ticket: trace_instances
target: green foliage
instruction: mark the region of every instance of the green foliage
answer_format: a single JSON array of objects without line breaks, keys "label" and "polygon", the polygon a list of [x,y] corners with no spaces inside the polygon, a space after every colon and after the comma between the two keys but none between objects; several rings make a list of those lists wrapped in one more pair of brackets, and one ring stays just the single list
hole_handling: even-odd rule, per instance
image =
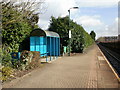
[{"label": "green foliage", "polygon": [[34,2],[32,3],[27,2],[27,3],[24,2],[18,5],[17,6],[14,2],[10,1],[6,1],[8,2],[0,2],[0,3],[2,7],[1,9],[2,13],[1,12],[2,20],[2,35],[0,33],[0,36],[2,36],[2,41],[2,45],[0,49],[0,63],[2,63],[3,67],[3,69],[1,71],[3,75],[2,80],[4,81],[8,79],[10,77],[11,77],[13,69],[11,68],[18,69],[21,67],[21,62],[18,60],[12,59],[10,53],[13,52],[18,52],[21,42],[23,42],[23,40],[26,40],[24,39],[30,36],[30,32],[35,28],[39,26],[36,25],[38,21],[38,14],[35,14],[34,12],[35,10],[30,8],[34,8],[33,7]]},{"label": "green foliage", "polygon": [[18,69],[19,68],[21,64],[20,64],[19,60],[13,59],[12,58],[10,54],[10,53],[7,52],[7,49],[1,48],[0,49],[0,58],[1,56],[0,61],[2,64],[2,66],[6,67],[10,67],[16,69]]},{"label": "green foliage", "polygon": [[0,72],[1,76],[0,74],[0,80],[4,81],[8,80],[11,76],[13,72],[13,69],[11,68],[12,66],[11,57],[9,53],[6,53],[8,52],[3,49],[5,48],[1,49],[3,48],[0,48],[0,63],[3,65],[0,65]]},{"label": "green foliage", "polygon": [[1,71],[2,71],[2,77],[0,78],[2,81],[3,82],[11,78],[12,76],[13,78],[13,73],[14,71],[11,67],[7,66],[8,67],[3,67]]},{"label": "green foliage", "polygon": [[[89,34],[84,30],[84,28],[71,20],[70,21],[70,27],[69,24],[69,18],[68,16],[66,17],[62,17],[64,18],[58,17],[59,18],[51,17],[51,18],[49,30],[52,31],[56,32],[60,35],[61,41],[61,47],[62,45],[61,50],[63,46],[68,46],[70,43],[71,47],[71,51],[74,52],[83,52],[83,50],[93,43],[93,41]],[[69,39],[69,30],[73,31],[72,32],[72,37],[73,38]]]},{"label": "green foliage", "polygon": [[84,39],[85,45],[84,44],[85,48],[86,48],[91,45],[93,44],[93,40],[90,35],[86,32],[84,32],[84,37],[85,35]]},{"label": "green foliage", "polygon": [[20,60],[16,59],[12,59],[12,68],[16,69],[20,69],[21,68],[21,64]]},{"label": "green foliage", "polygon": [[90,34],[92,39],[95,41],[96,33],[93,31],[91,31]]},{"label": "green foliage", "polygon": [[[12,4],[8,2],[9,3],[2,3],[2,42],[4,46],[9,46],[9,50],[10,48],[9,52],[18,52],[20,44],[25,38],[29,37],[30,33],[34,28],[35,27],[37,27],[36,24],[38,20],[38,16],[36,14],[32,14],[33,12],[25,10],[24,9],[24,13],[22,13],[18,10],[20,9],[14,8],[16,7]],[[30,13],[30,15],[27,14]]]},{"label": "green foliage", "polygon": [[68,34],[69,26],[68,28],[69,22],[68,24],[69,20],[69,17],[63,17],[65,18],[58,17],[57,19],[53,17],[51,17],[51,19],[50,23],[51,21],[50,25],[49,30],[52,31],[56,32],[60,35],[61,39],[62,46],[67,46],[69,42],[68,41],[69,39]]},{"label": "green foliage", "polygon": [[84,48],[84,34],[83,36],[84,31],[82,27],[81,26],[76,24],[76,23],[73,24],[74,28],[70,31],[72,31],[72,36],[71,40],[72,52],[82,52]]},{"label": "green foliage", "polygon": [[26,51],[26,50],[22,52],[21,55],[20,60],[21,64],[21,68],[22,70],[26,70],[34,68],[39,66],[40,64],[40,53],[36,51]]},{"label": "green foliage", "polygon": [[2,48],[0,48],[0,62],[2,65],[2,59],[3,53],[2,52]]},{"label": "green foliage", "polygon": [[12,65],[11,59],[12,61],[12,59],[10,54],[5,50],[1,48],[0,47],[0,51],[1,55],[0,53],[1,58],[0,59],[0,63],[1,61],[3,66],[7,66],[11,67]]}]

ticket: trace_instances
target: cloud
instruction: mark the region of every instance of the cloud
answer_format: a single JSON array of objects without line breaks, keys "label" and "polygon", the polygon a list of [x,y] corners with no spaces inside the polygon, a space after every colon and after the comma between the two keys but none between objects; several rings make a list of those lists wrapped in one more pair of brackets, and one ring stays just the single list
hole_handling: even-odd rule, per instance
[{"label": "cloud", "polygon": [[[45,6],[47,6],[47,11],[44,13],[40,15],[40,18],[38,24],[42,29],[47,29],[49,24],[49,19],[50,21],[51,16],[58,17],[58,16],[62,17],[68,15],[68,9],[70,9],[72,7],[77,6],[74,0],[69,0],[69,2],[66,0],[47,0],[44,5]],[[75,13],[76,11],[77,10],[72,10],[72,13]]]},{"label": "cloud", "polygon": [[75,19],[75,21],[79,24],[81,24],[85,27],[92,27],[101,26],[103,24],[100,20],[100,16],[99,15],[89,16],[85,15],[87,16],[82,16],[78,18]]},{"label": "cloud", "polygon": [[118,18],[115,18],[112,24],[110,25],[103,25],[100,29],[96,30],[97,36],[97,37],[104,36],[117,36],[118,34]]},{"label": "cloud", "polygon": [[75,20],[78,24],[82,24],[82,25],[87,32],[89,33],[93,30],[96,32],[97,36],[96,35],[97,38],[101,36],[114,36],[118,35],[118,17],[116,17],[111,25],[109,25],[105,24],[102,20],[101,22],[101,16],[99,15],[90,16],[86,15],[87,16],[82,16],[78,18],[75,19]]},{"label": "cloud", "polygon": [[119,0],[76,0],[76,3],[79,3],[80,7],[103,7],[101,8],[106,7],[116,6],[118,4]]},{"label": "cloud", "polygon": [[[97,37],[107,35],[105,36],[110,35],[117,35],[117,24],[118,18],[117,18],[113,21],[114,23],[110,25],[105,24],[102,20],[103,20],[101,16],[100,15],[96,15],[90,16],[91,15],[79,16],[79,14],[82,6],[83,7],[89,7],[100,8],[98,7],[102,8],[111,7],[117,6],[118,2],[118,0],[68,0],[70,1],[66,0],[46,0],[43,6],[44,7],[46,7],[46,11],[38,17],[40,17],[38,24],[43,30],[46,30],[48,28],[50,21],[51,16],[58,17],[58,16],[62,17],[68,15],[68,9],[75,6],[79,6],[79,10],[75,11],[77,10],[71,10],[71,19],[72,19],[79,24],[83,24],[82,25],[88,33],[92,30],[95,30],[96,34],[97,32]],[[82,15],[81,13],[80,15]],[[90,12],[91,14],[91,11]]]},{"label": "cloud", "polygon": [[118,35],[118,18],[115,18],[115,19],[112,25],[109,25],[108,28],[109,31],[107,32],[110,32],[111,35]]},{"label": "cloud", "polygon": [[120,36],[120,18],[118,18],[118,33]]},{"label": "cloud", "polygon": [[88,15],[83,15],[85,16],[80,16],[80,17],[75,19],[74,21],[83,26],[83,27],[89,34],[93,29],[96,33],[96,36],[97,38],[102,35],[104,35],[103,32],[108,29],[108,26],[104,24],[105,23],[101,21],[101,16],[99,15],[90,16]]},{"label": "cloud", "polygon": [[[46,0],[44,5],[42,6],[45,7],[46,7],[46,9],[44,13],[40,15],[40,18],[38,24],[42,29],[47,29],[48,27],[51,16],[57,17],[60,16],[62,17],[68,15],[68,9],[75,6],[79,6],[80,8],[83,7],[109,7],[117,5],[118,1],[119,0],[69,0],[69,3],[68,0]],[[77,18],[79,19],[75,21],[79,23],[81,23],[83,25],[88,26],[92,25],[93,26],[99,26],[103,24],[100,20],[99,17],[84,16],[84,17]],[[76,10],[71,10],[72,14],[71,12],[71,16],[76,16],[77,14],[77,12],[80,12],[80,10],[78,11],[76,12]]]}]

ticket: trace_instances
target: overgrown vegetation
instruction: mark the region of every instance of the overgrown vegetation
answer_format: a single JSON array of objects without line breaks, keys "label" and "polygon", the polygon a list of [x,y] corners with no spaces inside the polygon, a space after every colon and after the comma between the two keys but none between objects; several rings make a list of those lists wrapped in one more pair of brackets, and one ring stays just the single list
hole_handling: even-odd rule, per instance
[{"label": "overgrown vegetation", "polygon": [[[4,81],[5,81],[11,77],[14,71],[14,69],[20,69],[22,67],[23,63],[22,64],[21,60],[12,59],[11,56],[11,52],[18,52],[19,50],[20,45],[24,40],[30,36],[30,33],[33,29],[39,27],[36,25],[38,21],[38,16],[39,12],[35,10],[40,10],[32,7],[39,5],[40,6],[41,2],[37,3],[33,2],[35,1],[29,2],[30,1],[26,2],[14,2],[10,0],[11,1],[8,1],[0,2],[0,4],[2,7],[2,14],[1,12],[2,20],[2,46],[0,48],[0,61],[2,64],[2,68],[0,65],[0,72],[2,72],[2,77],[0,78]],[[41,8],[40,7],[36,7],[39,8]]]},{"label": "overgrown vegetation", "polygon": [[2,82],[3,82],[13,77],[14,77],[13,74],[14,71],[13,68],[12,68],[8,66],[4,67],[3,67],[1,71],[2,73],[2,77],[1,78]]},{"label": "overgrown vegetation", "polygon": [[[93,41],[93,39],[91,37],[84,29],[81,25],[79,25],[71,20],[70,21],[70,27],[69,24],[69,18],[68,16],[66,17],[62,17],[64,18],[58,17],[59,18],[51,17],[51,18],[49,30],[52,31],[56,32],[60,35],[61,41],[61,49],[63,46],[67,46],[69,45],[69,41],[71,45],[71,51],[74,52],[83,52],[84,49],[91,45],[92,45]],[[69,40],[69,36],[68,36],[69,34],[69,30],[73,31],[72,32],[72,37],[70,41]]]},{"label": "overgrown vegetation", "polygon": [[[1,68],[0,69],[1,74],[2,72],[2,77],[0,77],[0,78],[3,82],[7,80],[9,80],[14,77],[14,73],[20,71],[24,71],[22,72],[27,71],[31,69],[33,69],[39,67],[40,67],[41,64],[40,59],[40,53],[36,51],[28,51],[24,50],[26,51],[21,52],[21,55],[20,60],[12,59],[11,60],[11,56],[8,54],[5,53],[5,51],[3,56],[2,54],[3,58],[2,56],[3,60],[2,63],[3,67]],[[19,72],[18,74],[20,74]],[[16,71],[17,70],[19,71]]]},{"label": "overgrown vegetation", "polygon": [[34,68],[39,67],[41,62],[40,61],[40,53],[36,51],[26,51],[26,50],[22,52],[21,55],[20,59],[21,67],[22,70],[28,70]]},{"label": "overgrown vegetation", "polygon": [[[31,11],[25,10],[24,9],[24,13],[23,13],[16,8],[16,6],[14,6],[14,3],[8,2],[9,3],[1,2],[2,6],[2,42],[3,46],[7,47],[5,46],[9,47],[9,52],[18,52],[19,48],[21,42],[30,35],[30,32],[34,29],[36,22],[37,24],[38,18],[36,14],[32,14],[28,15],[27,13],[32,13]],[[19,7],[20,9],[20,6]]]}]

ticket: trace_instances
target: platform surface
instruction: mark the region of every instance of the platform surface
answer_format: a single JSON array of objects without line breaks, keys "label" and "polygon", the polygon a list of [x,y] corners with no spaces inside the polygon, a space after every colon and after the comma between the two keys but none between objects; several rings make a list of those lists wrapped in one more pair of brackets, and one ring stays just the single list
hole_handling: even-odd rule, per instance
[{"label": "platform surface", "polygon": [[13,84],[4,84],[3,87],[6,88],[119,88],[120,85],[119,85],[118,81],[110,68],[102,56],[97,46],[98,45],[95,45],[88,50],[88,51],[83,54],[78,54],[74,56],[69,56],[71,57],[66,56],[61,58],[56,59],[55,61],[47,64],[42,68],[36,70],[32,72],[28,75],[21,79],[17,82]]}]

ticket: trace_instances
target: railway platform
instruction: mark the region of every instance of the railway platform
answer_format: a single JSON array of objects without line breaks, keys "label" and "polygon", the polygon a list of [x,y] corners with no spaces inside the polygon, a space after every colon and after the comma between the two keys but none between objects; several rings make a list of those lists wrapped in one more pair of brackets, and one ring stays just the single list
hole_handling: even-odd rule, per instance
[{"label": "railway platform", "polygon": [[17,80],[17,79],[12,81],[12,82],[4,84],[3,87],[4,88],[115,88],[119,90],[120,89],[120,85],[116,77],[106,61],[104,57],[98,48],[98,47],[99,46],[95,45],[90,48],[83,54],[78,54],[73,56],[67,57],[69,56],[65,56],[61,58],[59,58],[53,62],[47,64],[42,68],[33,71],[28,75],[27,75],[21,79]]}]

